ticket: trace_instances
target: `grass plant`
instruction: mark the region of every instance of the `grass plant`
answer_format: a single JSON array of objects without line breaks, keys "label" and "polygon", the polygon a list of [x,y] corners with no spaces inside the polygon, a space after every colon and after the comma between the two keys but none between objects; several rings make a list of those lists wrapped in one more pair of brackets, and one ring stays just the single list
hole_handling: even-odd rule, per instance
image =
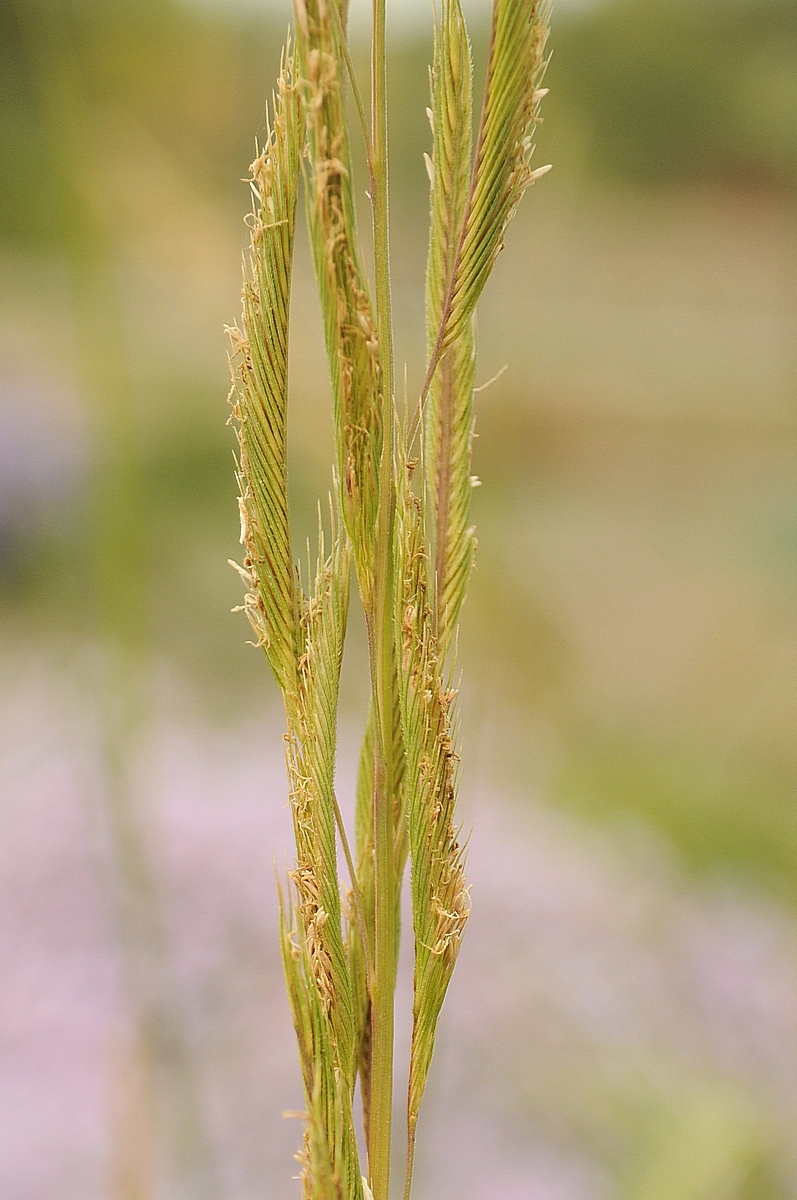
[{"label": "grass plant", "polygon": [[[415,957],[408,1097],[405,1197],[410,1197],[417,1123],[432,1058],[439,1016],[471,908],[455,808],[458,774],[456,692],[451,682],[455,632],[477,546],[470,520],[476,306],[521,195],[548,168],[531,169],[532,133],[538,120],[548,16],[546,0],[494,0],[489,54],[478,131],[472,148],[472,52],[459,0],[443,0],[435,19],[434,59],[431,70],[431,214],[426,292],[428,365],[416,407],[401,420],[396,408],[390,286],[385,0],[373,3],[370,121],[346,43],[346,0],[294,0],[294,30],[285,47],[265,141],[251,168],[251,249],[245,271],[242,325],[232,330],[233,413],[238,433],[241,534],[246,612],[284,698],[286,756],[297,858],[280,901],[282,955],[301,1062],[306,1110],[302,1173],[305,1200],[389,1200],[393,1111],[393,1021],[401,886],[409,856]],[[336,455],[328,513],[320,506],[316,557],[301,569],[292,562],[287,479],[288,336],[291,274],[300,178],[321,305],[333,403]],[[365,617],[372,693],[357,786],[354,845],[349,841],[334,788],[338,690],[353,575]],[[372,212],[373,289],[363,267],[356,228],[348,109],[353,108],[365,144]],[[355,1089],[359,1078],[366,1146],[361,1155],[355,1123]],[[350,888],[339,878],[338,841],[347,863]]]}]

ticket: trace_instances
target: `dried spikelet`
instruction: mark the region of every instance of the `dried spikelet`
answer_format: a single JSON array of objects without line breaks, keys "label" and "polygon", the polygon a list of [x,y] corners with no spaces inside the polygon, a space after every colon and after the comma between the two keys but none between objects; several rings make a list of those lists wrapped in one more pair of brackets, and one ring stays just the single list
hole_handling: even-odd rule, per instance
[{"label": "dried spikelet", "polygon": [[342,930],[342,911],[337,867],[334,782],[338,688],[348,606],[349,550],[333,523],[333,552],[326,560],[321,532],[314,586],[309,597],[302,597],[298,635],[300,652],[296,667],[297,689],[285,695],[287,723],[285,746],[297,856],[296,868],[289,873],[296,899],[292,914],[298,932],[289,932],[284,918],[282,932],[283,960],[300,1051],[308,1116],[306,1195],[314,1200],[328,1195],[347,1200],[361,1196],[360,1172],[352,1112],[356,1064],[357,1011]]},{"label": "dried spikelet", "polygon": [[459,760],[454,747],[455,733],[452,710],[456,694],[446,686],[430,606],[429,556],[423,533],[422,501],[411,492],[408,477],[399,487],[397,507],[397,581],[396,616],[399,685],[408,792],[407,800],[415,954],[413,1025],[408,1102],[408,1121],[411,1151],[419,1111],[429,1071],[439,1013],[455,965],[470,906],[454,815]]},{"label": "dried spikelet", "polygon": [[367,608],[373,583],[374,542],[378,500],[378,481],[382,434],[378,338],[365,276],[359,261],[341,71],[341,54],[336,31],[326,0],[293,0],[298,29],[297,54],[307,133],[309,168],[306,192],[308,221],[324,324],[326,348],[332,387],[337,449],[337,470],[345,525],[353,546],[356,571],[364,602]]},{"label": "dried spikelet", "polygon": [[329,1024],[320,1001],[306,945],[302,948],[293,927],[296,914],[287,908],[280,888],[280,942],[289,998],[298,1041],[306,1106],[303,1150],[296,1156],[301,1168],[304,1200],[360,1200],[363,1194],[359,1168],[350,1092],[342,1083],[329,1037]]},{"label": "dried spikelet", "polygon": [[244,280],[242,330],[233,329],[234,416],[238,422],[241,537],[245,550],[244,566],[238,568],[247,586],[244,607],[282,690],[287,715],[286,752],[298,860],[291,877],[296,896],[297,943],[283,930],[283,957],[300,1050],[308,1111],[310,1195],[350,1199],[363,1194],[351,1108],[355,1077],[356,1011],[344,942],[336,854],[334,779],[338,684],[348,605],[349,552],[342,535],[335,535],[332,557],[325,560],[322,537],[312,594],[304,598],[291,562],[286,479],[287,336],[290,284],[303,112],[294,80],[291,56],[286,53],[265,147],[252,166],[251,264]]},{"label": "dried spikelet", "polygon": [[349,553],[341,537],[336,536],[331,557],[325,561],[321,536],[313,595],[303,601],[300,622],[301,653],[297,665],[297,690],[286,697],[287,729],[285,744],[298,863],[291,876],[298,896],[302,931],[320,1001],[329,1021],[337,1065],[351,1090],[354,1085],[355,1013],[348,962],[343,943],[341,903],[337,868],[334,781],[338,687],[348,604]]},{"label": "dried spikelet", "polygon": [[[434,528],[434,608],[439,651],[443,658],[451,643],[473,563],[475,536],[469,523],[471,484],[471,448],[473,432],[473,392],[475,372],[475,340],[472,320],[466,320],[457,335],[451,338],[432,380],[426,407],[426,475]],[[470,46],[459,0],[444,0],[439,27],[435,31],[435,49],[432,76],[432,104],[433,156],[430,161],[431,195],[431,219],[426,291],[428,354],[434,354],[468,205],[471,151],[471,87],[472,67]]]},{"label": "dried spikelet", "polygon": [[494,0],[488,68],[476,152],[465,219],[423,390],[425,397],[442,354],[461,333],[471,316],[502,245],[505,231],[525,190],[548,168],[531,170],[532,132],[539,118],[539,103],[545,92],[538,87],[545,64],[544,51],[548,33],[549,3],[545,0]]},{"label": "dried spikelet", "polygon": [[242,329],[231,329],[234,415],[238,432],[241,540],[245,553],[241,574],[248,588],[243,605],[281,689],[295,687],[296,603],[288,521],[286,434],[289,305],[301,134],[301,113],[293,77],[293,65],[289,46],[285,52],[273,107],[273,125],[268,128],[265,145],[252,164],[250,182],[254,203],[249,222],[251,233],[250,260],[244,279]]}]

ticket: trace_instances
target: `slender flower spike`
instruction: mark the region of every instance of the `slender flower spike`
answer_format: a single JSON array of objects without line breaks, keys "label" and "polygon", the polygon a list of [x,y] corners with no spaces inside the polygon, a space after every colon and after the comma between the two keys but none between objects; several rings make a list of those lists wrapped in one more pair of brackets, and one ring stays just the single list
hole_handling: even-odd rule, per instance
[{"label": "slender flower spike", "polygon": [[534,128],[539,119],[539,104],[546,91],[538,87],[546,64],[544,55],[548,32],[549,0],[494,0],[487,77],[467,210],[424,385],[425,396],[442,355],[472,315],[503,242],[505,231],[524,193],[541,174],[530,169]]},{"label": "slender flower spike", "polygon": [[353,546],[358,580],[366,604],[373,584],[374,539],[378,501],[378,478],[382,433],[380,360],[375,320],[357,245],[350,153],[345,111],[344,67],[340,37],[344,24],[334,19],[333,6],[338,0],[294,0],[297,28],[297,50],[299,82],[307,133],[306,205],[308,222],[321,303],[332,388],[337,455],[337,470],[344,521]]},{"label": "slender flower spike", "polygon": [[397,534],[398,585],[396,599],[396,623],[400,638],[398,662],[400,699],[408,784],[408,813],[415,954],[413,1018],[408,1104],[409,1158],[408,1181],[409,1186],[417,1120],[433,1053],[437,1021],[455,965],[470,906],[455,815],[459,758],[455,748],[454,691],[447,685],[429,604],[430,586],[428,552],[423,534],[422,503],[411,491],[408,480],[399,491]]},{"label": "slender flower spike", "polygon": [[[297,860],[279,896],[281,957],[298,1045],[306,1124],[299,1159],[303,1200],[390,1200],[393,1091],[393,1013],[403,876],[409,854],[414,962],[404,1195],[410,1199],[416,1131],[443,1005],[471,908],[456,810],[459,763],[456,694],[451,685],[451,652],[476,548],[470,513],[475,358],[474,311],[521,195],[547,168],[531,169],[532,137],[541,99],[548,0],[495,0],[486,80],[476,147],[472,150],[472,59],[460,0],[439,0],[431,75],[430,231],[426,283],[428,368],[418,408],[424,422],[420,462],[409,458],[418,423],[396,428],[390,292],[385,0],[373,0],[371,130],[346,42],[347,0],[294,0],[296,49],[286,46],[267,134],[251,168],[250,249],[245,265],[241,325],[230,330],[233,417],[238,437],[239,514],[245,610],[283,696],[286,723],[284,745]],[[334,498],[319,526],[317,555],[304,572],[292,560],[287,477],[288,335],[296,208],[301,176],[322,315],[335,429]],[[354,848],[352,853],[335,789],[339,689],[353,573],[367,630],[371,695],[357,782]],[[374,303],[357,239],[346,91],[349,85],[365,136],[373,219]],[[365,1138],[360,1146],[354,1113],[358,1079]],[[340,879],[338,850],[343,849],[349,879]]]},{"label": "slender flower spike", "polygon": [[[473,394],[475,371],[475,340],[472,320],[467,320],[444,352],[432,381],[426,409],[426,471],[434,535],[434,573],[433,586],[435,625],[440,652],[445,656],[453,636],[473,562],[476,541],[469,522],[471,485],[471,448],[473,432]],[[459,0],[445,0],[439,26],[435,31],[435,50],[432,74],[432,107],[429,111],[432,126],[434,155],[430,161],[431,215],[426,295],[428,350],[433,355],[459,248],[468,204],[471,169],[472,69],[470,46]]]},{"label": "slender flower spike", "polygon": [[293,62],[287,46],[274,102],[273,125],[268,128],[264,146],[251,167],[250,185],[255,204],[249,220],[251,235],[250,260],[244,283],[242,327],[229,330],[232,345],[233,415],[238,429],[241,539],[245,554],[242,575],[249,588],[243,605],[281,689],[294,688],[297,617],[293,564],[291,560],[287,489],[287,424],[288,322],[301,137],[299,105],[293,75]]}]

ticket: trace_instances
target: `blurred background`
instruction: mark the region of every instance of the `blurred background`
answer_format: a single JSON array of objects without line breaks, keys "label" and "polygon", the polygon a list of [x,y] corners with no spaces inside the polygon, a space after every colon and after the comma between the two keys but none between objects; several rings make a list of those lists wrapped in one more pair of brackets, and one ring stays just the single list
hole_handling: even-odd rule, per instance
[{"label": "blurred background", "polygon": [[[478,396],[479,562],[462,622],[463,818],[471,836],[474,915],[446,1008],[418,1147],[417,1200],[792,1200],[797,1194],[797,12],[795,0],[558,0],[536,161],[556,168],[525,200],[480,309],[480,385],[502,375]],[[277,953],[274,875],[291,857],[278,694],[239,614],[240,581],[226,562],[239,554],[224,325],[238,319],[247,173],[289,17],[287,0],[0,0],[0,1195],[5,1200],[253,1200],[298,1196],[294,1162],[302,1095]],[[391,88],[394,279],[398,350],[413,394],[422,374],[430,5],[392,0]],[[295,270],[291,474],[297,548],[314,529],[316,497],[330,488],[331,424],[314,286],[303,240]],[[354,625],[344,671],[340,793],[350,794],[366,695],[361,631]],[[480,81],[488,12],[468,4]],[[365,14],[354,0],[355,58],[365,71]]]}]

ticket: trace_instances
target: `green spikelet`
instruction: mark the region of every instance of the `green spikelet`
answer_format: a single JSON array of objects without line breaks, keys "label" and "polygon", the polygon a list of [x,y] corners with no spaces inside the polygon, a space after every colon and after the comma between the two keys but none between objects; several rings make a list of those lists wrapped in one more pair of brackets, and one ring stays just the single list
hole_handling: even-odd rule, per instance
[{"label": "green spikelet", "polygon": [[399,489],[397,509],[397,610],[399,688],[408,785],[408,819],[415,954],[413,1024],[408,1101],[408,1124],[410,1143],[410,1172],[416,1123],[428,1076],[439,1014],[453,970],[470,907],[454,814],[459,760],[454,747],[453,706],[456,694],[445,684],[430,604],[429,554],[424,540],[422,501],[411,492],[408,479]]},{"label": "green spikelet", "polygon": [[[473,562],[475,539],[469,520],[470,509],[475,353],[473,322],[468,320],[450,341],[432,381],[426,408],[426,474],[434,527],[434,605],[439,649],[442,657],[450,646]],[[433,158],[428,163],[431,182],[431,219],[426,291],[428,354],[434,354],[467,209],[470,177],[472,105],[471,101],[472,69],[470,46],[459,0],[445,0],[435,39],[432,91]]]},{"label": "green spikelet", "polygon": [[342,535],[334,535],[333,552],[324,559],[323,535],[319,535],[319,552],[313,593],[301,601],[296,692],[286,694],[286,754],[297,855],[296,867],[289,873],[296,895],[294,938],[283,921],[283,960],[300,1051],[308,1115],[304,1162],[306,1195],[314,1200],[329,1195],[338,1200],[360,1200],[361,1178],[352,1111],[356,1066],[358,1011],[344,942],[336,849],[336,809],[334,776],[339,678],[347,616],[350,555]]},{"label": "green spikelet", "polygon": [[307,131],[309,166],[306,191],[308,222],[323,316],[327,355],[331,378],[337,451],[337,472],[345,525],[353,546],[355,566],[363,602],[368,608],[373,584],[374,542],[379,490],[378,481],[382,439],[379,350],[371,303],[357,248],[350,159],[341,73],[341,53],[336,28],[327,0],[294,0],[297,29],[297,56]]},{"label": "green spikelet", "polygon": [[545,65],[544,51],[548,33],[548,0],[494,0],[488,68],[478,138],[466,214],[423,391],[425,396],[443,353],[462,332],[472,314],[503,243],[504,233],[524,192],[548,167],[531,170],[532,132],[539,118],[539,103],[545,93],[538,88]]},{"label": "green spikelet", "polygon": [[296,633],[297,614],[288,517],[286,431],[289,305],[299,168],[301,118],[289,46],[285,52],[273,107],[273,125],[268,129],[264,148],[252,164],[250,182],[255,204],[249,221],[251,233],[250,261],[244,279],[242,328],[231,328],[234,416],[238,431],[241,538],[246,553],[241,573],[249,587],[243,606],[282,690],[295,687]]},{"label": "green spikelet", "polygon": [[362,1192],[350,1094],[340,1083],[340,1075],[329,1034],[329,1025],[315,980],[313,963],[306,942],[302,943],[296,932],[296,914],[287,906],[279,888],[281,950],[289,1000],[298,1042],[306,1109],[306,1122],[303,1151],[296,1157],[302,1165],[303,1200],[361,1200]]},{"label": "green spikelet", "polygon": [[303,601],[300,623],[300,654],[297,665],[298,686],[295,694],[286,696],[288,727],[285,740],[298,864],[290,874],[296,890],[301,925],[322,1007],[328,1018],[337,1065],[349,1089],[353,1090],[356,1016],[349,967],[343,944],[340,887],[337,870],[334,777],[339,676],[347,618],[350,557],[343,539],[337,536],[331,557],[325,561],[321,537],[314,592]]}]

